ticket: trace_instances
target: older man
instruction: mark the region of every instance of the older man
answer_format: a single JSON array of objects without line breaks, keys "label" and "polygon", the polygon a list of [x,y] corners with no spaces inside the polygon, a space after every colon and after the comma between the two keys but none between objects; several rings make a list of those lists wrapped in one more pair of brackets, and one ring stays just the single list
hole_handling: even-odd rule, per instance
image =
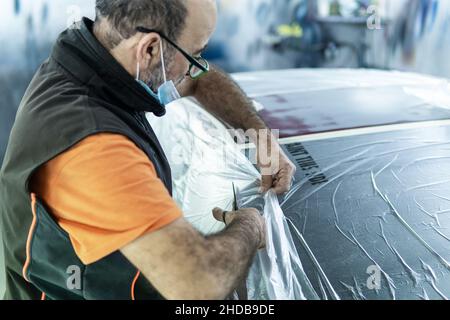
[{"label": "older man", "polygon": [[[163,117],[166,105],[182,96],[194,96],[207,110],[236,128],[255,129],[252,140],[273,139],[266,133],[260,135],[258,129],[266,129],[249,100],[228,76],[208,64],[201,56],[215,27],[217,10],[213,0],[96,0],[96,23],[85,18],[78,24],[61,34],[49,59],[40,67],[23,98],[11,136],[1,173],[1,208],[7,278],[6,299],[222,299],[228,296],[246,276],[255,252],[265,246],[264,221],[256,210],[248,209],[224,214],[219,208],[213,211],[214,216],[228,225],[222,233],[207,237],[202,236],[186,221],[171,197],[171,176],[169,166],[157,139],[145,118],[145,112]],[[280,166],[262,178],[262,191],[273,188],[280,193],[289,190],[294,168],[276,143],[271,143],[271,152],[279,154]]]}]

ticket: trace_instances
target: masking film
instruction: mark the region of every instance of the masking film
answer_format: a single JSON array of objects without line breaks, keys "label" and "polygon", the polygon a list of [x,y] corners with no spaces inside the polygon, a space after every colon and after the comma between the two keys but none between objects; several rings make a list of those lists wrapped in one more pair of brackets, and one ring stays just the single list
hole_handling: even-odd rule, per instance
[{"label": "masking film", "polygon": [[238,191],[239,206],[244,208],[255,202],[263,203],[262,210],[267,226],[267,248],[258,252],[250,271],[247,281],[247,297],[252,300],[270,299],[285,300],[318,299],[319,297],[305,273],[288,226],[276,195],[272,191],[262,196],[258,191],[260,184],[260,174],[235,142],[224,126],[191,101],[185,100],[169,105],[167,115],[161,119],[149,118],[151,123],[162,144],[172,168],[175,200],[183,211],[187,220],[198,230],[205,235],[212,234],[224,229],[225,225],[212,217],[212,208],[219,207],[225,210],[232,210],[233,202],[233,183]]},{"label": "masking film", "polygon": [[[307,142],[292,142],[284,146],[290,157],[297,165],[296,183],[287,195],[280,198],[281,207],[289,222],[304,269],[317,291],[329,280],[331,287],[324,286],[327,298],[333,290],[342,299],[448,299],[450,295],[450,126],[437,126],[433,128],[394,131]],[[309,166],[303,166],[309,160]]]},{"label": "masking film", "polygon": [[[448,114],[443,80],[429,77],[372,71],[336,71],[334,77],[326,77],[331,71],[281,71],[285,76],[277,86],[271,86],[274,80],[261,81],[262,74],[241,74],[236,76],[249,94],[257,99],[269,95],[297,92],[298,96],[280,117],[288,120],[297,116],[317,124],[316,109],[326,105],[335,123],[328,128],[317,126],[298,137],[285,126],[279,126],[291,138],[282,140],[283,148],[297,167],[294,185],[288,194],[277,197],[271,192],[263,196],[263,212],[268,228],[268,247],[257,254],[247,281],[249,299],[448,299],[450,293],[450,125],[430,124],[417,128],[385,128],[385,124],[445,119]],[[215,207],[232,210],[233,182],[238,190],[240,207],[261,203],[257,189],[259,174],[240,146],[236,145],[225,126],[198,106],[195,101],[184,99],[168,106],[168,115],[161,119],[148,118],[163,145],[173,170],[175,199],[193,225],[205,235],[223,230],[224,225],[214,220],[210,211]],[[303,103],[303,97],[320,92],[325,96],[335,92],[348,89],[346,103],[339,104],[340,99],[335,99],[342,110],[331,110],[332,97],[310,96],[311,106],[291,113],[290,109]],[[372,86],[376,93],[369,96],[372,100],[384,92],[391,107],[375,108],[384,104],[381,96],[368,107],[358,99],[352,101],[349,96],[352,90],[368,92]],[[308,135],[325,131],[373,126],[387,130],[367,130],[361,133],[316,138]],[[260,100],[265,110],[275,110],[276,101]],[[283,82],[288,88],[282,93]],[[294,84],[290,81],[295,78],[299,81]],[[306,86],[300,78],[305,77]]]}]

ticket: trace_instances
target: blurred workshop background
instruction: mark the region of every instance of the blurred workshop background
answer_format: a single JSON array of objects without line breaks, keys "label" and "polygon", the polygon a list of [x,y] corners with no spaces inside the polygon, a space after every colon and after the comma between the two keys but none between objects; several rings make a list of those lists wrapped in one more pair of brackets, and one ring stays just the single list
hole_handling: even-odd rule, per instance
[{"label": "blurred workshop background", "polygon": [[[404,70],[446,77],[450,77],[450,0],[226,0],[218,0],[220,13],[218,29],[205,56],[229,72],[298,68],[368,68]],[[93,17],[95,0],[2,0],[0,10],[0,165],[3,158],[10,130],[21,98],[36,69],[47,57],[58,34],[73,22],[84,16]]]},{"label": "blurred workshop background", "polygon": [[[206,54],[209,59],[230,72],[296,68],[372,68],[405,70],[446,77],[450,75],[450,63],[447,58],[450,53],[450,1],[445,0],[234,0],[219,0],[220,18],[217,31]],[[12,123],[21,97],[37,67],[48,56],[53,42],[59,33],[74,21],[83,16],[94,17],[94,0],[3,0],[0,9],[0,164],[3,157]]]}]

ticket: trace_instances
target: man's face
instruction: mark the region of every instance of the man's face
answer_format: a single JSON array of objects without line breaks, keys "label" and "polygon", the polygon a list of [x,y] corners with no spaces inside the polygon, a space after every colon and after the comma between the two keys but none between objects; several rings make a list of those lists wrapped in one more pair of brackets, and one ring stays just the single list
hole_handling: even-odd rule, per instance
[{"label": "man's face", "polygon": [[[188,14],[185,27],[182,33],[176,43],[188,53],[194,57],[200,56],[205,49],[211,36],[215,29],[217,20],[217,9],[215,0],[188,0],[187,3]],[[164,51],[166,74],[168,80],[172,80],[177,87],[185,79],[191,63],[177,50],[166,41],[162,39]],[[162,65],[149,72],[149,82],[155,91],[164,82]]]}]

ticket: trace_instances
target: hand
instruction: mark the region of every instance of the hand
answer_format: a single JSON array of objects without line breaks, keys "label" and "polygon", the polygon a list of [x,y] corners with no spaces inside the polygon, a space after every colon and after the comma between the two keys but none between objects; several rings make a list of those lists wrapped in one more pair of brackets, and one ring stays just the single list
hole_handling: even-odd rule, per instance
[{"label": "hand", "polygon": [[262,175],[261,184],[261,192],[264,193],[273,188],[276,194],[282,194],[287,192],[291,189],[294,177],[296,171],[296,167],[290,160],[279,146],[277,144],[275,151],[279,156],[279,164],[277,168],[273,171],[271,175]]},{"label": "hand", "polygon": [[228,227],[233,221],[237,222],[241,220],[250,222],[252,226],[256,226],[259,231],[259,243],[258,248],[261,249],[265,248],[266,244],[266,232],[265,221],[263,217],[258,210],[253,208],[249,208],[241,209],[237,211],[230,211],[226,212],[219,208],[215,208],[213,211],[213,215],[215,219],[226,224]]}]

